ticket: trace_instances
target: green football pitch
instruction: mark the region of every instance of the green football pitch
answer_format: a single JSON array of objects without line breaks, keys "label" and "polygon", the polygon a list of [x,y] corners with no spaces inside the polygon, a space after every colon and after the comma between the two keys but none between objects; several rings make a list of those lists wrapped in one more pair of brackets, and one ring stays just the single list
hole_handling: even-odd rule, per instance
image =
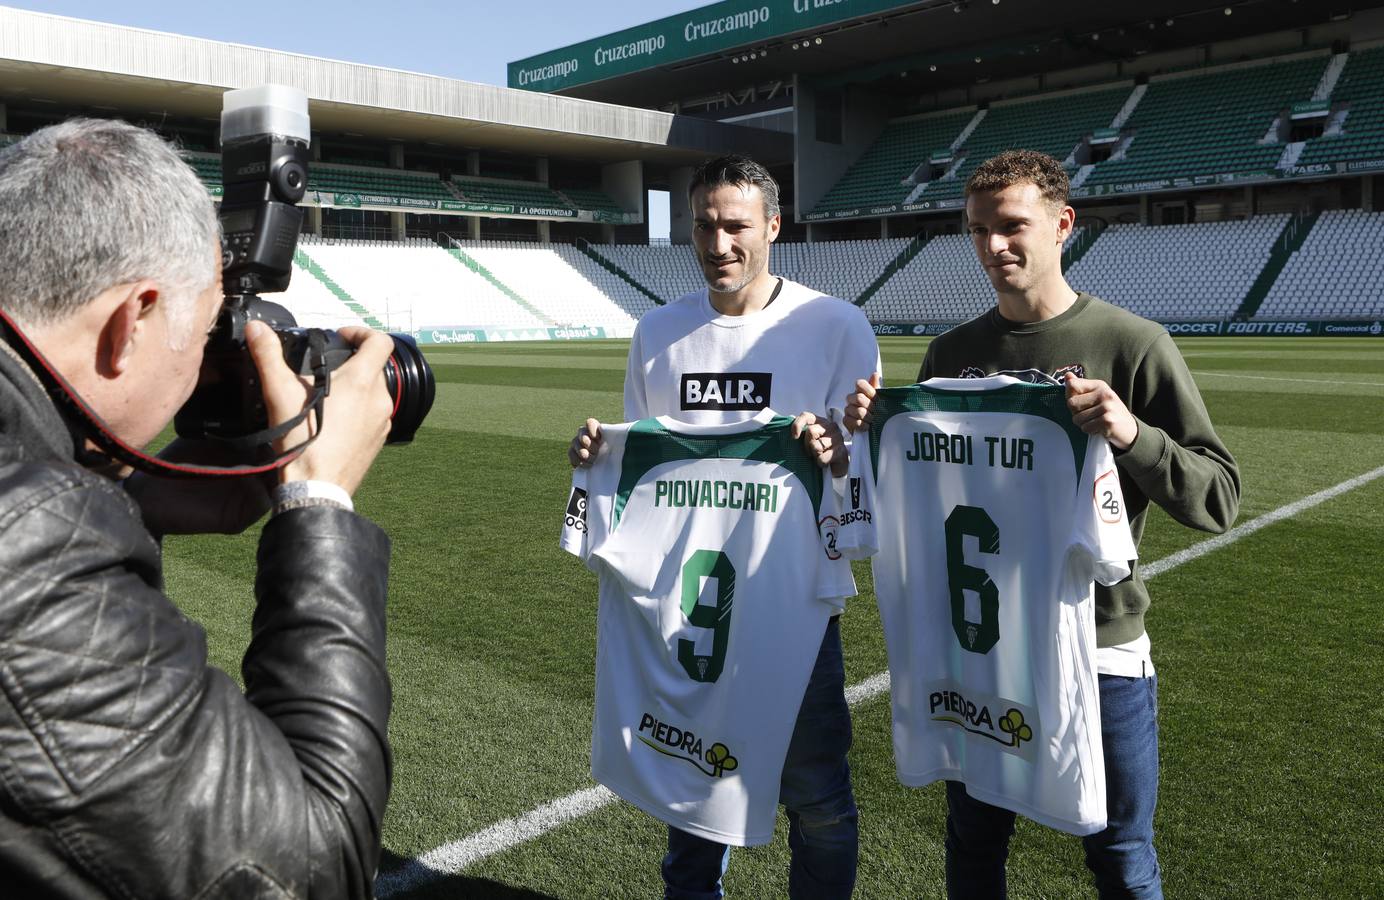
[{"label": "green football pitch", "polygon": [[[556,548],[570,477],[564,448],[584,416],[619,421],[626,342],[480,345],[429,350],[439,381],[436,405],[413,446],[385,450],[355,502],[392,536],[389,653],[393,685],[394,786],[384,827],[386,892],[408,897],[561,898],[657,897],[664,828],[623,803],[596,803],[588,766],[594,677],[596,580],[579,561]],[[1145,564],[1168,559],[1153,582],[1148,626],[1159,676],[1162,770],[1156,841],[1169,897],[1377,897],[1384,881],[1384,703],[1379,692],[1384,670],[1384,478],[1370,479],[1301,510],[1289,505],[1384,467],[1384,339],[1193,339],[1179,342],[1218,429],[1240,463],[1244,486],[1239,524],[1277,513],[1271,522],[1183,563],[1171,555],[1207,540],[1152,509],[1141,553]],[[851,758],[862,832],[858,898],[942,897],[944,799],[939,786],[907,790],[894,779],[887,695],[865,691],[853,710],[855,737]],[[205,624],[214,663],[235,675],[249,635],[256,534],[167,541],[167,590],[189,615]],[[1009,866],[1012,897],[1094,897],[1078,840],[1021,820]],[[860,592],[843,619],[848,684],[860,685],[887,669],[868,565],[857,565]],[[785,895],[787,854],[782,817],[772,846],[734,851],[725,883],[730,897],[768,898]],[[881,342],[888,385],[911,382],[927,341],[888,337]],[[440,847],[429,870],[407,861]]]}]

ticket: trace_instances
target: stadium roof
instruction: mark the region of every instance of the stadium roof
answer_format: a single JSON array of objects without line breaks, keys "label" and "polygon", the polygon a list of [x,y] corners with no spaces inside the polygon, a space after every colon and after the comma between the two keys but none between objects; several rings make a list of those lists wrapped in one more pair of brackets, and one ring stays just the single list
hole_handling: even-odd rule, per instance
[{"label": "stadium roof", "polygon": [[1143,54],[1317,25],[1384,4],[1384,0],[1352,0],[1338,3],[1315,0],[1158,0],[1098,3],[1079,0],[725,0],[714,4],[509,64],[510,85],[575,97],[653,107],[689,97],[790,79],[797,74],[831,82],[868,84],[878,90],[914,95],[973,84],[979,79],[1001,79],[1132,58]]},{"label": "stadium roof", "polygon": [[751,153],[769,163],[792,160],[789,135],[663,113],[473,83],[420,74],[0,7],[0,99],[46,102],[140,114],[219,118],[223,90],[269,83],[292,85],[308,93],[313,130],[352,133],[383,140],[430,141],[461,147],[606,162],[638,158],[671,166],[697,163],[709,155],[732,150]]}]

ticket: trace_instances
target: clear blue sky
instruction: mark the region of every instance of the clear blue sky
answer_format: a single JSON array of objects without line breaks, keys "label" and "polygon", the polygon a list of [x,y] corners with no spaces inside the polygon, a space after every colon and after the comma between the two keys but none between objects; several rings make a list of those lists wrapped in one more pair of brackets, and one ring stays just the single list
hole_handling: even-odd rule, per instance
[{"label": "clear blue sky", "polygon": [[540,0],[505,2],[402,0],[357,3],[316,0],[230,0],[222,2],[179,2],[175,0],[0,0],[0,5],[360,63],[389,67],[504,86],[508,62],[707,4],[710,0],[646,0],[640,3]]},{"label": "clear blue sky", "polygon": [[[479,82],[504,86],[508,62],[708,4],[709,0],[645,0],[641,3],[540,0],[501,2],[410,0],[356,3],[311,0],[228,0],[224,2],[177,2],[173,0],[0,0],[0,4],[61,15]],[[652,237],[666,237],[668,216],[666,194],[652,194],[649,215]]]}]

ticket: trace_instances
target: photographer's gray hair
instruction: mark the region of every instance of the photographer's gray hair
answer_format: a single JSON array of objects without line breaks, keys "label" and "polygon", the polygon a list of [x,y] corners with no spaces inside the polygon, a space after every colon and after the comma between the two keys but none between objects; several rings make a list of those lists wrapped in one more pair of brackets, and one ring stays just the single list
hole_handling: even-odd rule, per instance
[{"label": "photographer's gray hair", "polygon": [[62,321],[109,287],[148,278],[158,283],[174,300],[165,309],[175,350],[193,336],[195,297],[213,283],[221,262],[212,254],[219,241],[219,224],[205,187],[170,145],[144,129],[116,120],[74,119],[39,130],[0,153],[0,303],[20,324],[41,325]]}]

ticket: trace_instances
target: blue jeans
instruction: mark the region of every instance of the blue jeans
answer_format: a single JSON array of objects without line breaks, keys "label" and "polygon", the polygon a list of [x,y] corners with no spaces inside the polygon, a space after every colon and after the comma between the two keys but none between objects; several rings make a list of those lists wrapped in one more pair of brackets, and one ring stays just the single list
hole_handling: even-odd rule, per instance
[{"label": "blue jeans", "polygon": [[[851,741],[850,711],[844,695],[844,673],[839,623],[834,616],[828,625],[802,701],[785,760],[779,799],[788,811],[790,848],[789,897],[828,900],[850,897],[855,882],[857,859],[857,812],[852,793],[847,756]],[[662,863],[666,900],[716,900],[722,896],[721,878],[729,861],[730,847],[669,827],[668,852]]]},{"label": "blue jeans", "polygon": [[[1103,749],[1107,783],[1107,828],[1083,839],[1086,863],[1094,875],[1099,897],[1159,900],[1162,896],[1160,872],[1153,844],[1153,823],[1158,784],[1157,717],[1157,677],[1139,678],[1099,675]],[[1015,813],[970,798],[961,783],[948,781],[947,790],[946,878],[948,897],[975,900],[1007,897],[1005,870],[1009,841],[1014,831]]]}]

